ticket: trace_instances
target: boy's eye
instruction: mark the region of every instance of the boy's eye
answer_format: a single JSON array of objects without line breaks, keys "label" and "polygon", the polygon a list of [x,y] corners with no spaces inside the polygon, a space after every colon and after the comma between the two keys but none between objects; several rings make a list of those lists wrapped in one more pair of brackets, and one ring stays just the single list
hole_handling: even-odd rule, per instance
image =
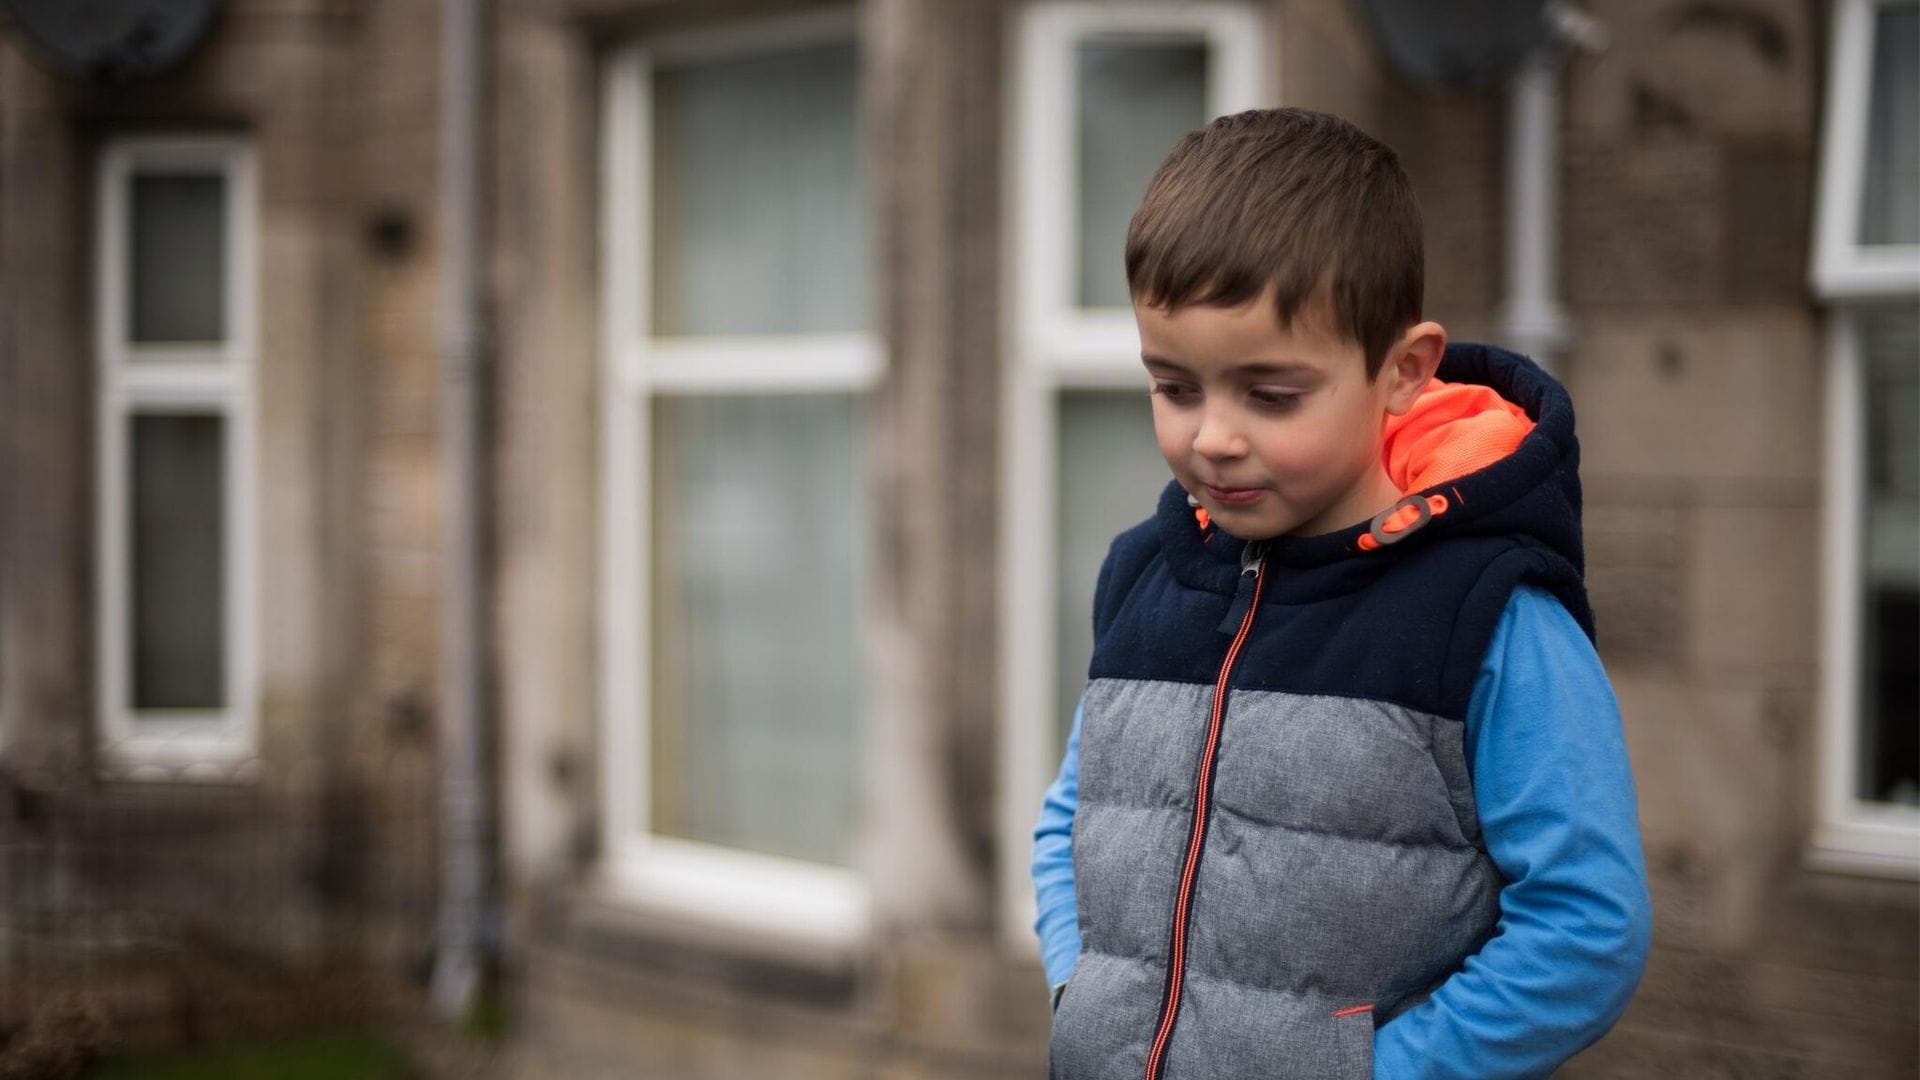
[{"label": "boy's eye", "polygon": [[1250,399],[1256,404],[1271,410],[1285,411],[1297,406],[1303,394],[1296,392],[1289,392],[1261,389],[1256,389],[1249,392]]},{"label": "boy's eye", "polygon": [[1190,399],[1194,394],[1192,388],[1177,383],[1157,382],[1151,387],[1151,392],[1162,396],[1173,402],[1184,402]]}]

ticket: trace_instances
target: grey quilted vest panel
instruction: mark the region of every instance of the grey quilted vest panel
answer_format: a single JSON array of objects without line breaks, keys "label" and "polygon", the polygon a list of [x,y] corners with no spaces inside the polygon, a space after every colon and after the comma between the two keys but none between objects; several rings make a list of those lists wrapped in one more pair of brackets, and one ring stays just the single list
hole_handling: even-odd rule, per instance
[{"label": "grey quilted vest panel", "polygon": [[[1493,934],[1503,879],[1482,846],[1458,722],[1380,701],[1231,689],[1217,757],[1212,813],[1190,903],[1181,1005],[1161,1070],[1161,1080],[1371,1080],[1373,1027],[1418,1002]],[[1084,950],[1054,1019],[1051,1074],[1059,1080],[1124,1080],[1143,1076],[1163,1007],[1178,884],[1192,821],[1196,773],[1212,703],[1211,685],[1102,678],[1091,683],[1084,699],[1079,800],[1073,831],[1075,877]]]}]

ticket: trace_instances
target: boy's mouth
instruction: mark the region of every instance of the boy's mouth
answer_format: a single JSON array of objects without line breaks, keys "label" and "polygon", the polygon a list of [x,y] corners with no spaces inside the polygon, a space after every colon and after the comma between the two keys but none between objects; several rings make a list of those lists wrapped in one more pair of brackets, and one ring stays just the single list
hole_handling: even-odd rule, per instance
[{"label": "boy's mouth", "polygon": [[1227,505],[1244,505],[1256,501],[1264,492],[1259,488],[1225,488],[1207,484],[1205,486],[1211,498],[1219,503]]}]

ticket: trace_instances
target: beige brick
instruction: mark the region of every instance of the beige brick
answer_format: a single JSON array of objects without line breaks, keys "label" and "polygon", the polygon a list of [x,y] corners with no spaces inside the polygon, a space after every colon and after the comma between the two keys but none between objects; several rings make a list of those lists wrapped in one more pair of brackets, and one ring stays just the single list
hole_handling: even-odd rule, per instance
[{"label": "beige brick", "polygon": [[1684,533],[1689,515],[1679,506],[1626,503],[1590,496],[1584,509],[1584,535],[1587,560],[1586,582],[1598,632],[1598,648],[1609,669],[1637,668],[1672,669],[1684,661],[1688,561]]},{"label": "beige brick", "polygon": [[1769,698],[1760,686],[1711,689],[1615,673],[1613,684],[1622,712],[1634,768],[1658,929],[1691,940],[1727,945],[1747,940],[1758,918],[1759,903],[1772,874],[1791,842],[1781,835],[1793,815],[1780,796],[1796,789],[1790,771],[1805,767],[1765,738]]},{"label": "beige brick", "polygon": [[1694,479],[1705,482],[1742,479],[1814,483],[1823,468],[1818,405],[1823,393],[1811,314],[1799,309],[1769,309],[1684,316],[1650,311],[1584,319],[1579,344],[1562,372],[1577,406],[1583,474]]},{"label": "beige brick", "polygon": [[1044,974],[1034,962],[1009,963],[996,951],[976,940],[915,942],[903,944],[893,993],[903,1039],[918,1047],[959,1057],[989,1049],[1006,1054],[1026,1053],[1038,1062],[1044,1056],[1051,1015]]},{"label": "beige brick", "polygon": [[1726,299],[1734,303],[1798,304],[1806,295],[1806,275],[1812,231],[1812,187],[1815,170],[1812,144],[1805,140],[1751,141],[1730,145],[1727,154],[1727,183],[1723,201]]},{"label": "beige brick", "polygon": [[1646,0],[1612,0],[1587,6],[1606,28],[1610,46],[1596,55],[1579,55],[1569,65],[1568,118],[1574,129],[1610,135],[1642,134],[1662,117],[1700,134],[1774,135],[1810,133],[1815,123],[1813,81],[1825,58],[1818,52],[1822,36],[1813,24],[1816,9],[1792,0],[1764,0],[1736,5],[1657,3]]},{"label": "beige brick", "polygon": [[1817,655],[1820,582],[1817,511],[1811,507],[1706,507],[1692,510],[1687,540],[1690,569],[1688,654],[1698,663],[1744,669],[1753,677],[1809,685]]},{"label": "beige brick", "polygon": [[1269,3],[1270,20],[1274,30],[1272,46],[1278,53],[1279,103],[1332,112],[1371,130],[1379,127],[1383,116],[1379,57],[1356,13],[1340,3]]},{"label": "beige brick", "polygon": [[1695,305],[1719,302],[1723,236],[1720,203],[1724,183],[1722,156],[1713,144],[1695,139],[1666,136],[1633,143],[1595,143],[1573,140],[1567,144],[1564,231],[1566,300],[1577,308],[1603,305]]}]

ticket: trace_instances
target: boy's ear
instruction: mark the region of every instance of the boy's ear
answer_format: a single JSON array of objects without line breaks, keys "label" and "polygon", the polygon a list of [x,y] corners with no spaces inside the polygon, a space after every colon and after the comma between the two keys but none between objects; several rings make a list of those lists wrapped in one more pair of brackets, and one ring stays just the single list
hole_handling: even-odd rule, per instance
[{"label": "boy's ear", "polygon": [[1386,412],[1399,416],[1409,410],[1435,373],[1444,353],[1447,339],[1445,329],[1437,322],[1425,321],[1411,327],[1401,335],[1390,349],[1378,377],[1386,381]]}]

